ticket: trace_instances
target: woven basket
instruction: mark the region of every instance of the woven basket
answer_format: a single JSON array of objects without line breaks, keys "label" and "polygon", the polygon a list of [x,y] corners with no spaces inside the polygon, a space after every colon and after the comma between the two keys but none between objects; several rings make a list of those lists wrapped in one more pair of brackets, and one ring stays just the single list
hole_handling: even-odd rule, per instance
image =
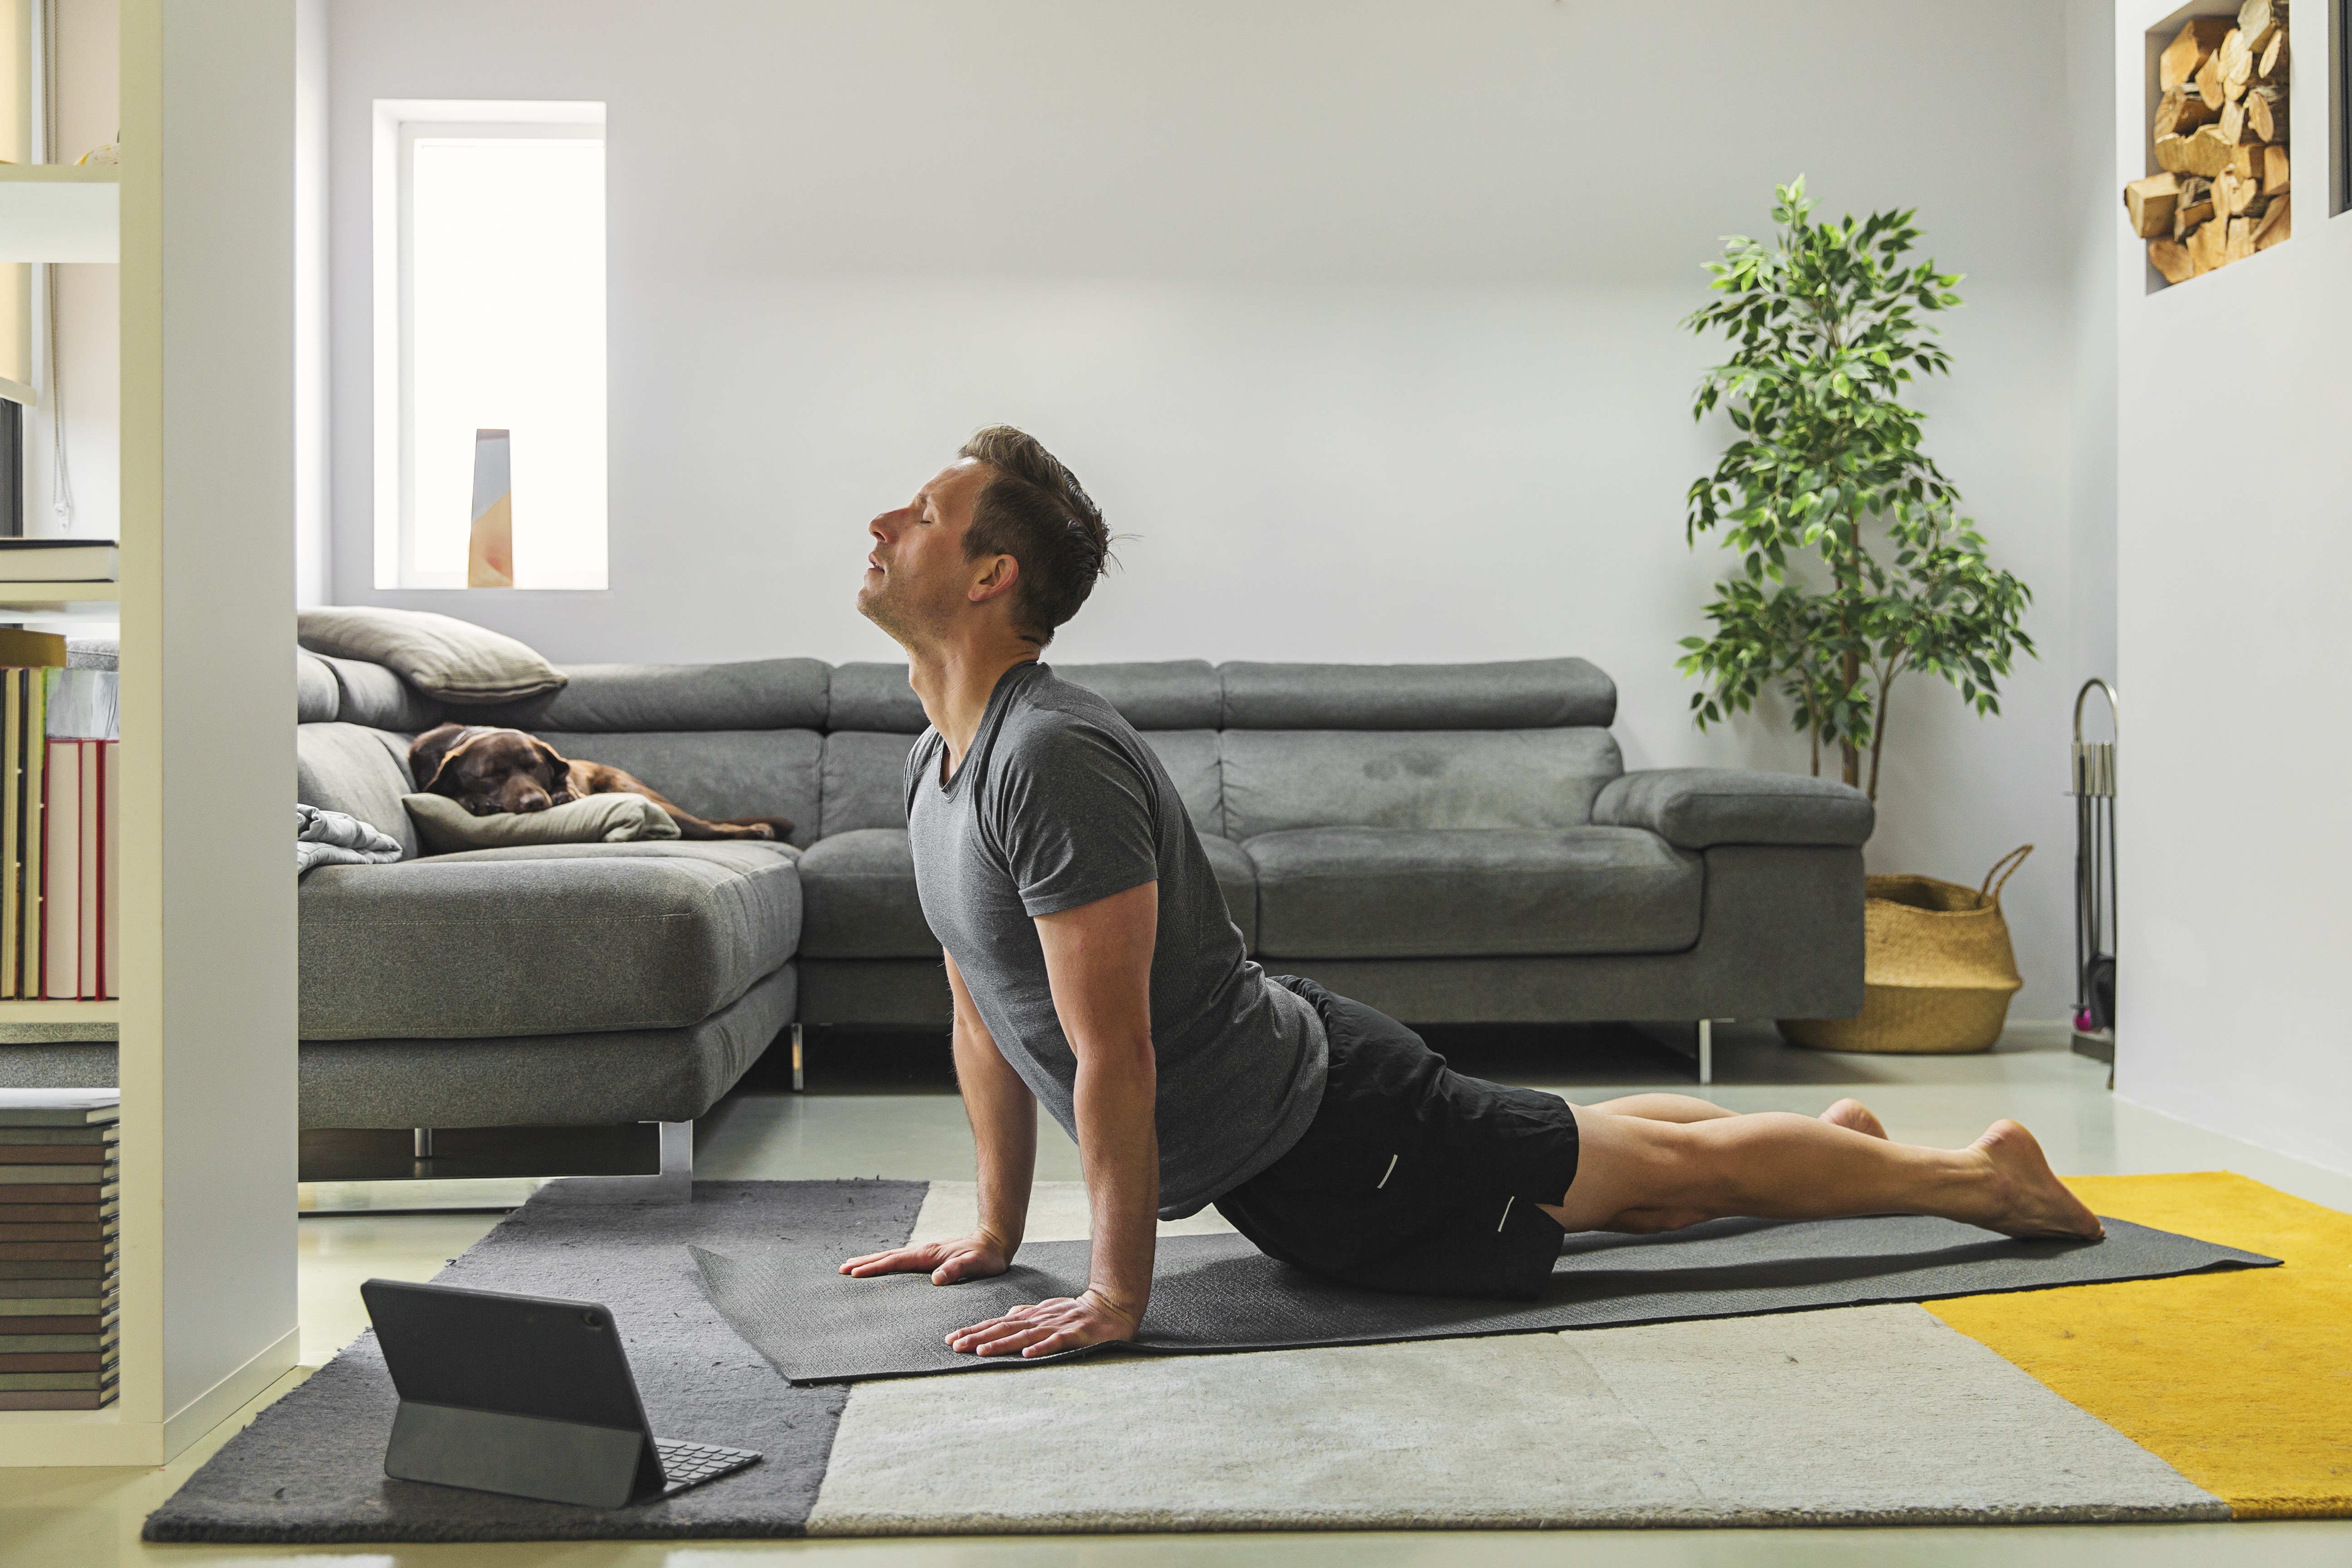
[{"label": "woven basket", "polygon": [[2028,844],[1996,863],[1979,889],[1915,874],[1867,878],[1865,996],[1861,1015],[1850,1019],[1781,1019],[1778,1028],[1788,1041],[1816,1049],[1864,1053],[1952,1054],[1989,1050],[2000,1037],[2013,994],[2022,985],[2000,900],[2001,889],[2034,847]]}]

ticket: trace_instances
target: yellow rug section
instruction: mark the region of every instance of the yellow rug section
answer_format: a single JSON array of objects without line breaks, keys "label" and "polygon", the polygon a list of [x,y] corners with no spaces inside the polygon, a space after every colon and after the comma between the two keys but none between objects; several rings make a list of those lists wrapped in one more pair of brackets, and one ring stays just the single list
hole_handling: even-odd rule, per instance
[{"label": "yellow rug section", "polygon": [[2352,1217],[2231,1173],[2068,1178],[2068,1184],[2098,1213],[2284,1259],[2284,1267],[1927,1302],[1927,1309],[2160,1457],[2246,1519],[2352,1516]]}]

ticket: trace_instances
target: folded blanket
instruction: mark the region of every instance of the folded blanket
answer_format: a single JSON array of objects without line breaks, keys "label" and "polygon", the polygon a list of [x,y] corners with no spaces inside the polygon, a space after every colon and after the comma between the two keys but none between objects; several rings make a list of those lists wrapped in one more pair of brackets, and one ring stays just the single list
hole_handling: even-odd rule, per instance
[{"label": "folded blanket", "polygon": [[298,877],[319,865],[386,863],[399,860],[403,852],[398,840],[350,815],[298,804]]}]

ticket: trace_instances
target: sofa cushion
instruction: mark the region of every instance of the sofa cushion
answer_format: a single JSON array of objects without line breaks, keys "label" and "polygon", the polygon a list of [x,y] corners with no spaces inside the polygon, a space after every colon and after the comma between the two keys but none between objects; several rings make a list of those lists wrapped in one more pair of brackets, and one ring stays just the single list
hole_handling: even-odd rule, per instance
[{"label": "sofa cushion", "polygon": [[545,730],[537,732],[567,759],[594,762],[623,770],[692,815],[711,818],[782,816],[796,825],[789,841],[804,846],[814,841],[820,825],[819,768],[824,739],[807,730],[576,733]]},{"label": "sofa cushion", "polygon": [[419,853],[419,842],[402,799],[415,789],[405,759],[409,737],[345,722],[303,723],[297,727],[298,801],[321,809],[343,812],[401,841],[404,859]]},{"label": "sofa cushion", "polygon": [[[936,958],[940,950],[920,910],[908,835],[904,828],[866,828],[828,835],[801,855],[799,865],[804,910],[799,955],[810,959]],[[1254,949],[1257,921],[1255,869],[1240,845],[1204,834],[1201,840],[1234,922],[1242,930],[1245,944]]]},{"label": "sofa cushion", "polygon": [[791,958],[800,931],[801,896],[790,850],[773,844],[665,841],[476,850],[379,866],[320,868],[300,883],[300,1033],[305,1039],[466,1038],[689,1026],[727,1006]]},{"label": "sofa cushion", "polygon": [[826,836],[870,828],[906,828],[907,823],[905,774],[907,760],[917,736],[904,732],[836,731],[825,736],[822,769],[822,835]]},{"label": "sofa cushion", "polygon": [[1256,871],[1244,847],[1222,837],[1202,833],[1199,837],[1232,919],[1243,935],[1245,950],[1255,953],[1258,947],[1258,921]]},{"label": "sofa cushion", "polygon": [[478,625],[436,613],[367,606],[322,606],[298,613],[298,634],[300,645],[320,655],[386,665],[426,695],[441,702],[462,705],[506,702],[560,689],[567,678],[525,643]]},{"label": "sofa cushion", "polygon": [[675,820],[645,795],[630,793],[606,793],[580,797],[543,810],[475,815],[454,798],[424,792],[402,797],[426,853],[457,852],[478,848],[679,839],[682,836]]},{"label": "sofa cushion", "polygon": [[1224,834],[1244,843],[1265,833],[1323,826],[1442,829],[1556,829],[1587,826],[1598,790],[1623,771],[1616,742],[1604,729],[1556,729],[1494,731],[1227,731],[1221,739]]},{"label": "sofa cushion", "polygon": [[827,835],[807,849],[799,861],[805,910],[799,952],[814,958],[936,958],[940,950],[919,909],[908,833],[904,828],[869,827]]},{"label": "sofa cushion", "polygon": [[1614,721],[1616,695],[1612,680],[1596,667],[1578,658],[1475,664],[1371,665],[1229,663],[1218,667],[1223,689],[1223,728],[1265,730],[1320,729],[1410,731],[1606,727]]},{"label": "sofa cushion", "polygon": [[1141,731],[1141,737],[1171,776],[1197,832],[1204,837],[1221,836],[1225,828],[1222,787],[1220,737],[1216,731],[1205,730]]},{"label": "sofa cushion", "polygon": [[567,685],[516,702],[468,710],[467,721],[533,730],[545,729],[586,732],[822,729],[826,724],[830,668],[821,660],[793,658],[699,665],[594,664],[561,666]]},{"label": "sofa cushion", "polygon": [[1553,832],[1413,830],[1333,827],[1272,833],[1244,843],[1256,872],[1259,915],[1258,948],[1269,960],[1646,953],[1685,950],[1698,937],[1705,868],[1701,855],[1676,849],[1644,830],[1586,826]]}]

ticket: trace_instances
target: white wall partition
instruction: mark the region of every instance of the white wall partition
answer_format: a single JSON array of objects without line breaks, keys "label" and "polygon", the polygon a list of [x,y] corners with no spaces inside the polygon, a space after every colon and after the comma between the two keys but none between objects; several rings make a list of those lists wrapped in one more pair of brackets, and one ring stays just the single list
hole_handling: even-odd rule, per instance
[{"label": "white wall partition", "polygon": [[[887,658],[893,649],[850,609],[866,517],[904,498],[978,424],[1022,423],[1070,460],[1125,532],[1124,565],[1055,648],[1066,658],[1486,659],[1580,652],[1617,678],[1630,761],[1805,766],[1801,742],[1763,724],[1697,737],[1673,662],[1724,562],[1684,547],[1682,497],[1729,430],[1689,420],[1688,393],[1715,348],[1679,331],[1725,232],[1766,227],[1773,184],[1801,172],[1832,210],[1916,205],[1937,258],[1970,276],[1948,329],[1958,375],[1921,391],[1932,445],[2008,565],[2032,584],[2044,660],[2020,672],[1999,721],[1976,722],[1940,685],[1898,687],[1874,866],[1972,879],[2020,841],[2043,847],[2010,894],[2029,985],[2015,1016],[2055,1019],[2072,996],[2063,752],[2068,701],[2084,674],[2113,674],[2103,615],[2108,521],[2081,439],[2103,416],[2077,366],[2081,186],[2068,120],[2071,58],[2104,95],[2104,1],[1807,0],[1777,9],[1698,0],[1641,8],[1581,0],[1326,0],[841,4],[820,0],[709,0],[681,26],[614,0],[332,2],[334,596],[442,610],[499,626],[561,659]],[[378,593],[371,578],[370,152],[373,103],[417,97],[593,100],[608,104],[612,586],[606,593]]]},{"label": "white wall partition", "polygon": [[[2241,263],[2150,294],[2141,249],[2116,229],[2119,416],[2118,628],[2126,700],[2120,785],[2122,986],[2117,1091],[2155,1109],[2341,1170],[2352,1169],[2352,1062],[2340,986],[2348,925],[2339,890],[2352,877],[2352,851],[2329,804],[2352,767],[2333,654],[2352,563],[2345,379],[2352,351],[2352,224],[2331,213],[2339,182],[2328,82],[2336,6],[2309,4],[2294,11],[2294,238]],[[2183,345],[2225,341],[2256,346],[2260,440],[2243,454],[2180,389]],[[2168,5],[2117,5],[2115,144],[2120,164],[2137,176],[2147,137],[2144,32],[2175,15]]]}]

